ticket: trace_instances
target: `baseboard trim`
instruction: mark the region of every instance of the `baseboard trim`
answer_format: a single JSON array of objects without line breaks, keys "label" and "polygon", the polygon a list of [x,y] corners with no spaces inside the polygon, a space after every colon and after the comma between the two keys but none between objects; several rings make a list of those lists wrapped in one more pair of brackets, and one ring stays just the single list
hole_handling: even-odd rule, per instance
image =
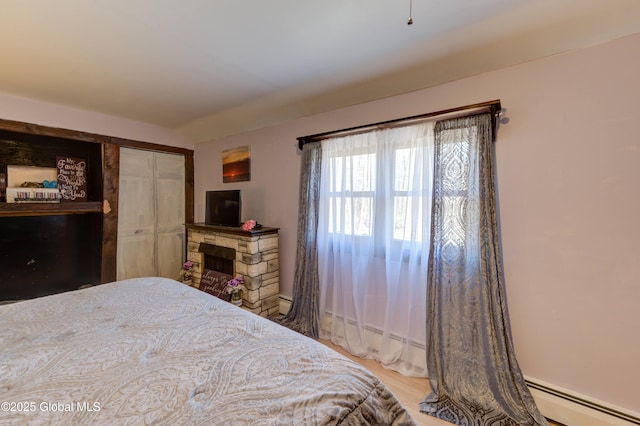
[{"label": "baseboard trim", "polygon": [[631,412],[622,408],[582,395],[572,391],[548,384],[536,379],[525,377],[528,386],[541,413],[549,419],[567,426],[621,426],[640,425],[640,414]]}]

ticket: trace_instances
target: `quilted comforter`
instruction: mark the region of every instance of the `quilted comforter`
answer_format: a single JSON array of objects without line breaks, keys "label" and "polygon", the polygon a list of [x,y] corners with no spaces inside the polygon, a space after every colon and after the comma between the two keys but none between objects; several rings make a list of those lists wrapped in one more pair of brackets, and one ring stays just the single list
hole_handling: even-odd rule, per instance
[{"label": "quilted comforter", "polygon": [[143,278],[116,282],[71,292],[0,306],[0,424],[143,424],[236,425],[415,424],[410,416],[385,386],[367,370],[321,344],[261,317],[245,311],[210,295],[172,280],[160,278]]}]

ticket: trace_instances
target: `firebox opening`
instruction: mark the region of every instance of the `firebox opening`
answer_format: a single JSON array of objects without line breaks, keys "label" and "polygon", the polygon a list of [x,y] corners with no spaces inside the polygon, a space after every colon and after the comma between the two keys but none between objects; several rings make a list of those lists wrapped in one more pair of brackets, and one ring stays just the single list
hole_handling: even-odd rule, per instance
[{"label": "firebox opening", "polygon": [[234,249],[205,243],[200,243],[199,249],[198,251],[204,255],[204,268],[226,274],[233,275],[235,274],[235,260],[236,254]]}]

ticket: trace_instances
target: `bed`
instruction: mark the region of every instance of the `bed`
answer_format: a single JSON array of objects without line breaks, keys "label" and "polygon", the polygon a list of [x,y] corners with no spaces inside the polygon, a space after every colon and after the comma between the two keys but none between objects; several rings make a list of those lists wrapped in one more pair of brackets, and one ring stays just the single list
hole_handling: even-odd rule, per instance
[{"label": "bed", "polygon": [[259,425],[389,424],[410,425],[415,423],[399,402],[377,378],[358,364],[315,341],[205,293],[172,280],[161,278],[143,278],[116,282],[36,299],[0,306],[0,424],[184,424],[195,425],[236,424]]}]

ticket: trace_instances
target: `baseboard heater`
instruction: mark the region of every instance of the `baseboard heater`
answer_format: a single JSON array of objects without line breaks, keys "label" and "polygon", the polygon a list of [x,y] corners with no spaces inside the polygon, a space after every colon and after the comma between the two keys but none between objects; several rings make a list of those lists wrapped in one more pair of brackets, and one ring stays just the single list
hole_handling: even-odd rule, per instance
[{"label": "baseboard heater", "polygon": [[292,299],[288,297],[284,296],[280,294],[279,297],[279,310],[280,314],[285,315],[289,312],[292,303]]},{"label": "baseboard heater", "polygon": [[640,416],[625,412],[621,409],[606,405],[575,394],[570,391],[559,389],[530,378],[526,378],[526,382],[542,414],[549,419],[568,426],[621,426],[640,425]]},{"label": "baseboard heater", "polygon": [[[526,378],[526,382],[542,414],[549,419],[567,426],[623,426],[640,425],[640,414],[627,413],[621,410],[586,398],[566,390],[562,390],[534,379]],[[290,298],[280,295],[280,312],[285,315],[290,308],[292,302]]]}]

